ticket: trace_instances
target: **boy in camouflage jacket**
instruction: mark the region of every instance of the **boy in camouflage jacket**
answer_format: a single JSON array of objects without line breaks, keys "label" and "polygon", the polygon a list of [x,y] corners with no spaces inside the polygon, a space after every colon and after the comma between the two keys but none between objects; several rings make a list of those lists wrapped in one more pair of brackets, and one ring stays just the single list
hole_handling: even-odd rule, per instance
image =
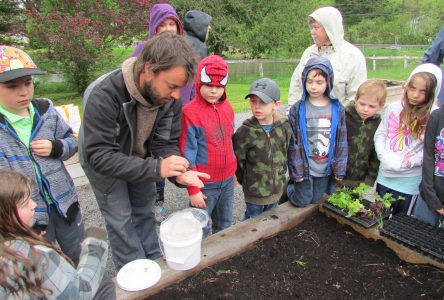
[{"label": "boy in camouflage jacket", "polygon": [[283,193],[285,185],[288,180],[287,175],[287,155],[291,134],[291,130],[288,120],[279,115],[275,111],[280,104],[280,91],[275,82],[267,78],[261,78],[251,85],[249,94],[244,98],[249,98],[251,109],[253,116],[245,121],[233,136],[234,149],[237,160],[237,169],[236,174],[237,180],[242,186],[246,203],[245,219],[252,218],[277,206],[279,200]]},{"label": "boy in camouflage jacket", "polygon": [[369,80],[360,85],[355,97],[355,101],[349,104],[345,109],[346,115],[347,136],[348,142],[349,152],[346,175],[342,181],[342,185],[354,187],[357,186],[362,182],[372,186],[376,178],[379,166],[379,161],[376,154],[373,139],[381,119],[378,113],[384,106],[387,92],[384,82],[380,80]]}]

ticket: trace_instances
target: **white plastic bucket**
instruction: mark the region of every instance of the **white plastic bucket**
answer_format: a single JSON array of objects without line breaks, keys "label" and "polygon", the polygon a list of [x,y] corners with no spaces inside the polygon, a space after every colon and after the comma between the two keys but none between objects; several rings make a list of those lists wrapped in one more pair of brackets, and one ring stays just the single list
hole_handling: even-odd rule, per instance
[{"label": "white plastic bucket", "polygon": [[200,262],[201,254],[202,228],[201,222],[195,218],[189,210],[173,213],[166,220],[161,223],[159,236],[161,241],[164,255],[168,266],[175,270],[187,270],[193,268]]}]

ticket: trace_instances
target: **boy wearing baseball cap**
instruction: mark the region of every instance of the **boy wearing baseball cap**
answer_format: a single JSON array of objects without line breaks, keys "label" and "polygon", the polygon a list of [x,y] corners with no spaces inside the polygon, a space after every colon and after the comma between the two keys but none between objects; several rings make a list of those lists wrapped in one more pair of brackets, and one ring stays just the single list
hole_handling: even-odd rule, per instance
[{"label": "boy wearing baseball cap", "polygon": [[287,155],[291,134],[291,129],[288,120],[275,112],[280,104],[280,90],[276,83],[268,78],[262,78],[252,83],[248,95],[244,98],[249,98],[250,105],[253,116],[245,121],[233,136],[234,149],[237,160],[237,169],[236,174],[237,180],[242,186],[245,197],[246,207],[244,219],[252,218],[277,206],[288,179],[286,175],[287,171]]},{"label": "boy wearing baseball cap", "polygon": [[40,231],[45,231],[43,237],[50,242],[58,242],[62,251],[66,254],[77,264],[80,256],[80,244],[83,237],[83,224],[77,196],[73,181],[62,162],[77,153],[78,143],[71,128],[55,110],[51,101],[44,98],[33,98],[34,90],[32,75],[40,75],[46,73],[37,67],[29,56],[22,50],[8,46],[0,45],[0,169],[8,169],[16,171],[28,176],[32,182],[32,190],[30,196],[36,203],[34,218],[34,228]]}]

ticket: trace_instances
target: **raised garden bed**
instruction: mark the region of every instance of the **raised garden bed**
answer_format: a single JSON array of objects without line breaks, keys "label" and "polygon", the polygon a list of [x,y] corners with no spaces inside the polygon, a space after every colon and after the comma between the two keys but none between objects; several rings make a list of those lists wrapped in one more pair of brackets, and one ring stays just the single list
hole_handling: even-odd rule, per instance
[{"label": "raised garden bed", "polygon": [[381,235],[386,236],[394,240],[433,258],[442,263],[444,263],[444,229],[434,227],[428,224],[414,218],[399,214],[394,216],[390,220],[384,221],[384,226],[380,229]]},{"label": "raised garden bed", "polygon": [[379,299],[383,298],[410,299],[414,298],[439,299],[444,298],[444,274],[442,270],[430,266],[409,264],[399,259],[383,242],[366,239],[346,226],[340,224],[333,219],[316,212],[305,222],[272,238],[256,242],[252,249],[218,264],[206,268],[182,282],[163,289],[160,293],[153,295],[151,299],[287,299],[292,298],[315,299]]}]

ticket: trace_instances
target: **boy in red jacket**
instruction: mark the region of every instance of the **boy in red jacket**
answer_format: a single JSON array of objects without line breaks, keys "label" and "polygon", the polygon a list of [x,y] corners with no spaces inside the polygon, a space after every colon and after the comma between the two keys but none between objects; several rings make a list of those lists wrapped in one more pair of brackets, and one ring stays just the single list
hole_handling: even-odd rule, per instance
[{"label": "boy in red jacket", "polygon": [[[188,187],[188,193],[190,197],[191,206],[206,209],[212,220],[212,234],[231,226],[234,189],[234,176],[237,165],[233,149],[232,140],[234,129],[234,112],[229,102],[226,98],[226,87],[228,76],[228,68],[226,63],[220,56],[212,55],[203,59],[198,66],[198,74],[195,85],[196,96],[190,103],[184,106],[182,116],[182,131],[179,143],[182,155],[189,161],[191,169],[201,171],[211,175],[210,179],[204,181],[204,188]],[[204,235],[208,235],[211,229],[207,225],[204,229]]]}]

